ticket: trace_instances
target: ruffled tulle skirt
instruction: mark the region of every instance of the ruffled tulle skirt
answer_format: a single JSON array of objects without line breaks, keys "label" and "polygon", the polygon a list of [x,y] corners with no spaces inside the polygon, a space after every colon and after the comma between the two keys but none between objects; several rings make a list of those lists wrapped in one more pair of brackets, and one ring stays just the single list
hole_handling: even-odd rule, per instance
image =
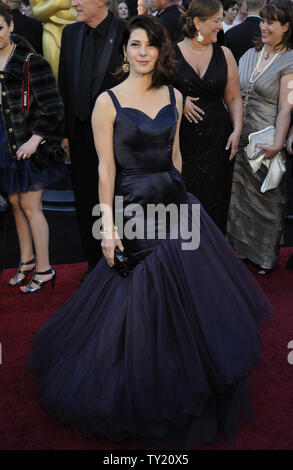
[{"label": "ruffled tulle skirt", "polygon": [[[72,298],[47,321],[32,340],[33,352],[28,360],[28,370],[32,377],[40,381],[39,392],[43,408],[65,425],[70,425],[80,438],[94,434],[111,440],[136,439],[163,446],[167,443],[190,449],[218,438],[234,442],[240,418],[253,416],[249,395],[247,378],[252,367],[260,359],[262,340],[256,325],[274,310],[257,284],[215,225],[202,209],[201,214],[201,236],[199,248],[190,252],[181,250],[182,240],[166,239],[159,244],[156,249],[135,267],[127,278],[123,278],[102,259]],[[199,201],[189,196],[189,205]]]}]

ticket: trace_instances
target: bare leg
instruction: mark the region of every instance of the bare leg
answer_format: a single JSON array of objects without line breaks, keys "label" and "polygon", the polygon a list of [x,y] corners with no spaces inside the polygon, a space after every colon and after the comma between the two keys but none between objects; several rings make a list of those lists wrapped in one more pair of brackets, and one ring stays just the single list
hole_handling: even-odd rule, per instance
[{"label": "bare leg", "polygon": [[[38,191],[31,191],[20,194],[21,206],[25,214],[29,224],[34,244],[36,257],[36,271],[41,272],[49,270],[51,267],[49,260],[49,229],[47,221],[43,213],[42,206],[42,197],[43,189]],[[46,275],[36,275],[34,279],[46,281],[52,278],[52,274],[48,274]],[[25,291],[26,287],[21,287],[21,290]],[[33,287],[37,287],[35,284]]]},{"label": "bare leg", "polygon": [[[11,204],[12,209],[15,220],[19,243],[20,249],[20,259],[22,263],[26,263],[34,258],[32,240],[30,229],[27,219],[20,205],[20,195],[16,193],[9,195],[9,200]],[[33,263],[22,267],[23,270],[27,270],[29,271],[34,268],[35,264]],[[19,279],[24,279],[25,275],[20,273],[17,277]],[[14,285],[17,283],[11,278],[9,284]]]}]

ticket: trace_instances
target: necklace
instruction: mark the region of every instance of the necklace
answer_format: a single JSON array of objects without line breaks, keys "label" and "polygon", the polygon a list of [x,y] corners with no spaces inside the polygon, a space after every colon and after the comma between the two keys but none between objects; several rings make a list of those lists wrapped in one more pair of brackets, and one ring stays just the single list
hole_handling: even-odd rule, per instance
[{"label": "necklace", "polygon": [[264,49],[266,49],[266,53],[264,59],[267,60],[269,59],[269,53],[267,47]]},{"label": "necklace", "polygon": [[280,54],[281,50],[279,50],[275,53],[274,54],[271,60],[261,69],[259,67],[264,53],[265,47],[264,45],[259,55],[256,65],[251,74],[246,91],[245,90],[245,95],[243,103],[243,113],[244,111],[243,119],[245,118],[246,114],[246,110],[249,100],[251,94],[253,90],[254,85],[258,78],[270,67]]},{"label": "necklace", "polygon": [[[268,60],[270,56],[270,52],[269,54],[268,49],[266,45],[264,46],[265,48],[266,54],[264,58],[266,60]],[[283,47],[280,47],[280,48],[276,50],[277,51],[273,53],[275,54],[282,51]]]},{"label": "necklace", "polygon": [[280,54],[281,50],[277,50],[279,51],[275,53],[274,54],[270,61],[266,64],[264,66],[261,70],[259,67],[262,60],[265,48],[266,47],[263,47],[259,55],[259,57],[256,65],[250,77],[249,81],[252,85],[269,67],[270,67]]},{"label": "necklace", "polygon": [[189,40],[188,43],[190,46],[191,47],[195,50],[203,50],[207,48],[207,45],[206,45],[199,47],[195,47],[192,42],[193,41]]}]

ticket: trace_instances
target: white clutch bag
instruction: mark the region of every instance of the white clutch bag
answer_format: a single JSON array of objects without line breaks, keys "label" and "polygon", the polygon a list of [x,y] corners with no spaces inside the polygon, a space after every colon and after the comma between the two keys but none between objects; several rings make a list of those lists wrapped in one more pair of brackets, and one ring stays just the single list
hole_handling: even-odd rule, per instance
[{"label": "white clutch bag", "polygon": [[247,157],[252,169],[253,173],[257,172],[263,163],[268,168],[268,172],[260,190],[263,193],[269,190],[277,188],[286,170],[286,161],[281,152],[280,152],[271,160],[265,159],[263,150],[256,147],[259,144],[267,146],[271,146],[274,144],[275,136],[275,127],[270,126],[262,130],[254,133],[252,133],[248,136],[249,144],[244,148]]}]

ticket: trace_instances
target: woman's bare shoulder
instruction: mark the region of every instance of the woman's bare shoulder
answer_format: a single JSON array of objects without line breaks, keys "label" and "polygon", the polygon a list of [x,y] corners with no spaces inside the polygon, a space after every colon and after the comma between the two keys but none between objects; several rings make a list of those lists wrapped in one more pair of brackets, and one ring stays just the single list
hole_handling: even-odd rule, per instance
[{"label": "woman's bare shoulder", "polygon": [[228,47],[224,46],[220,46],[224,54],[227,61],[230,61],[234,59],[233,53],[232,52]]},{"label": "woman's bare shoulder", "polygon": [[108,106],[111,101],[112,101],[110,96],[108,92],[106,91],[104,91],[97,97],[96,102],[96,106],[103,107],[104,107]]},{"label": "woman's bare shoulder", "polygon": [[115,111],[115,107],[113,101],[110,96],[110,94],[106,91],[104,91],[98,96],[96,100],[95,105],[93,112],[93,119],[98,119],[102,118],[103,120],[107,120],[108,116],[112,121],[114,119]]}]

